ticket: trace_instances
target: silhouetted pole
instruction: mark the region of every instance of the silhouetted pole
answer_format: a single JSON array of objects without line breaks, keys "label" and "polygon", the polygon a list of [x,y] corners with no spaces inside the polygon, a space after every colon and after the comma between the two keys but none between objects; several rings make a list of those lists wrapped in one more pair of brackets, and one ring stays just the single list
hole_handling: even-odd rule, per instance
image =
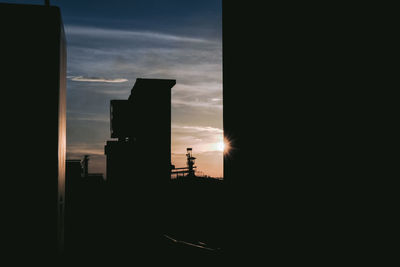
[{"label": "silhouetted pole", "polygon": [[188,176],[192,177],[196,176],[194,174],[194,161],[196,158],[192,156],[192,148],[187,148],[187,152],[186,157],[187,155]]},{"label": "silhouetted pole", "polygon": [[45,4],[46,6],[50,6],[50,0],[45,0]]},{"label": "silhouetted pole", "polygon": [[88,177],[88,169],[89,155],[85,155],[84,158],[83,162],[84,164],[84,176],[85,178]]}]

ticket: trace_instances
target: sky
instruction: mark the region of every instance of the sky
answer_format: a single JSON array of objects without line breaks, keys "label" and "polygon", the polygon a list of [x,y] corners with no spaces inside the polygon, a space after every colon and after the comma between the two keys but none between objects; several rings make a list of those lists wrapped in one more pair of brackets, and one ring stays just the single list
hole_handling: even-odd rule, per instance
[{"label": "sky", "polygon": [[[198,170],[204,174],[216,177],[223,177],[222,89],[222,0],[139,0],[114,0],[102,1],[82,0],[78,1],[64,0],[50,0],[51,5],[60,6],[67,40],[67,159],[80,159],[86,154],[91,155],[89,172],[105,173],[106,165],[104,145],[110,138],[109,105],[111,99],[127,99],[134,84],[136,78],[151,78],[176,79],[177,83],[172,89],[172,112],[171,138],[172,163],[177,167],[184,167],[186,148],[192,146]],[[45,1],[0,1],[12,3],[41,4]]]}]

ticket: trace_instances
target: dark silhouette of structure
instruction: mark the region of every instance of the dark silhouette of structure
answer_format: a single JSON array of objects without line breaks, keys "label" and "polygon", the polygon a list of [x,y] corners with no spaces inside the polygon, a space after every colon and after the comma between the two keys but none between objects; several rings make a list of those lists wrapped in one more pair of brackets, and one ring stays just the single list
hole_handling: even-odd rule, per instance
[{"label": "dark silhouette of structure", "polygon": [[187,148],[187,155],[186,153],[187,161],[187,167],[175,168],[174,164],[173,166],[172,164],[171,176],[177,175],[176,176],[177,179],[181,173],[183,177],[185,174],[189,177],[195,177],[195,168],[197,168],[198,167],[194,166],[196,158],[192,156],[192,148]]},{"label": "dark silhouette of structure", "polygon": [[65,255],[70,258],[90,256],[103,251],[104,253],[107,246],[106,238],[107,234],[107,227],[106,220],[108,213],[106,208],[108,200],[106,184],[102,174],[89,173],[89,155],[85,155],[82,160],[67,160],[66,165],[66,198],[65,221]]},{"label": "dark silhouette of structure", "polygon": [[187,158],[188,174],[188,176],[194,177],[195,176],[195,172],[194,167],[195,169],[194,163],[195,165],[195,160],[196,158],[192,156],[192,148],[187,148],[187,155],[186,153]]},{"label": "dark silhouette of structure", "polygon": [[84,193],[83,182],[82,178],[84,175],[84,169],[82,165],[82,160],[74,160],[68,159],[66,162],[66,172],[65,195],[65,250],[69,253],[74,248],[82,242],[78,242],[80,234],[79,227],[82,220],[82,207],[81,203],[86,200]]},{"label": "dark silhouette of structure", "polygon": [[88,177],[89,176],[88,172],[89,174],[89,155],[85,155],[83,161],[84,177]]},{"label": "dark silhouette of structure", "polygon": [[[140,251],[155,251],[154,244],[159,245],[159,241],[154,242],[162,237],[161,222],[165,195],[170,178],[171,160],[171,89],[175,84],[176,80],[154,79],[144,79],[138,78],[135,83],[127,100],[110,100],[110,111],[111,137],[118,139],[107,141],[105,152],[107,159],[107,182],[109,189],[109,197],[112,208],[109,217],[114,219],[108,223],[115,232],[110,238],[112,243],[121,244],[121,240],[135,240],[141,245]],[[121,245],[115,247],[115,254],[128,254],[127,250],[131,249],[134,245],[126,247]]]},{"label": "dark silhouette of structure", "polygon": [[20,255],[32,254],[38,257],[50,257],[63,249],[64,230],[64,199],[66,132],[66,46],[62,20],[59,8],[51,6],[45,6],[14,4],[0,4],[1,61],[0,59],[3,99],[7,102],[13,102],[12,106],[2,105],[2,113],[6,115],[3,122],[2,140],[5,140],[1,151],[6,155],[2,174],[9,176],[2,187],[7,190],[3,195],[7,201],[3,203],[7,206],[2,210],[1,242],[4,254],[9,255],[8,251],[16,252]]},{"label": "dark silhouette of structure", "polygon": [[150,182],[154,184],[162,183],[167,184],[170,176],[171,156],[171,89],[175,84],[176,80],[148,79],[144,79],[138,78],[132,90],[128,100],[112,100],[110,104],[111,137],[118,140],[108,141],[104,151],[107,156],[107,179],[109,183],[124,186],[122,187],[131,186],[141,182],[143,183]]}]

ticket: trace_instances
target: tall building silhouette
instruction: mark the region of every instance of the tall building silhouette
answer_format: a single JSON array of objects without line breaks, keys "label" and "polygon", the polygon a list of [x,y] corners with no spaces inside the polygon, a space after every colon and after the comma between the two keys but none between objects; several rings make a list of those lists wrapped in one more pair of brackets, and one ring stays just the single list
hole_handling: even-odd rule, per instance
[{"label": "tall building silhouette", "polygon": [[175,84],[176,80],[152,79],[144,79],[138,78],[132,90],[128,100],[111,100],[110,107],[111,137],[118,139],[108,141],[104,151],[107,156],[107,179],[111,184],[135,186],[139,183],[145,184],[166,183],[170,180],[171,156],[171,89]]},{"label": "tall building silhouette", "polygon": [[152,251],[157,250],[154,246],[160,242],[154,242],[161,237],[162,214],[163,206],[166,202],[165,195],[170,178],[171,164],[171,89],[175,84],[176,80],[156,79],[145,79],[137,78],[128,100],[112,100],[110,104],[111,138],[117,138],[106,142],[105,151],[107,162],[107,179],[111,208],[108,218],[112,218],[108,223],[109,227],[113,229],[113,234],[110,238],[110,242],[114,244],[115,253],[124,253],[129,254],[129,248],[121,244],[135,240],[134,246],[140,246],[141,251]]},{"label": "tall building silhouette", "polygon": [[1,134],[3,142],[2,151],[5,155],[3,171],[6,191],[3,195],[7,200],[2,213],[2,248],[6,255],[8,249],[21,255],[31,253],[39,257],[48,257],[63,249],[65,161],[66,143],[66,45],[61,14],[58,7],[49,6],[12,4],[0,4],[1,58],[0,62],[2,73],[2,98],[11,105],[2,105],[2,114],[7,114],[3,121],[5,127]]}]

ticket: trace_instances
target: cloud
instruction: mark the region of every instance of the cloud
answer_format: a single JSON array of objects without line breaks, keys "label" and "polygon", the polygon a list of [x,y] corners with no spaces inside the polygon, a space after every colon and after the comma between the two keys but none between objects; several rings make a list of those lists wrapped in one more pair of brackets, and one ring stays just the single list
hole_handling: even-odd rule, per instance
[{"label": "cloud", "polygon": [[216,128],[208,126],[204,127],[205,126],[192,126],[176,125],[174,124],[171,126],[172,130],[177,130],[175,129],[182,130],[186,130],[190,132],[205,132],[217,134],[222,134],[223,132],[223,130],[219,128]]},{"label": "cloud", "polygon": [[209,126],[200,126],[180,125],[174,124],[171,126],[172,132],[172,152],[178,155],[179,154],[185,151],[187,147],[192,147],[195,153],[200,153],[217,151],[221,151],[221,146],[223,138],[223,129]]},{"label": "cloud", "polygon": [[72,144],[69,144],[67,148],[67,158],[76,156],[87,155],[85,154],[92,155],[103,156],[104,154],[104,143],[97,143],[93,144],[85,143],[76,143]]},{"label": "cloud", "polygon": [[108,116],[98,114],[94,113],[87,113],[83,112],[69,111],[68,109],[67,114],[67,118],[69,122],[72,121],[89,121],[104,122],[108,123],[110,119],[109,118]]},{"label": "cloud", "polygon": [[187,101],[179,99],[175,99],[173,100],[172,101],[172,105],[176,107],[185,106],[197,107],[210,108],[216,108],[221,109],[223,108],[222,105],[217,105],[213,103],[208,102],[192,101]]},{"label": "cloud", "polygon": [[128,81],[128,79],[123,78],[109,79],[97,77],[92,77],[74,76],[68,76],[67,78],[73,81],[82,82],[92,82],[111,83],[123,83]]},{"label": "cloud", "polygon": [[66,33],[69,35],[78,35],[88,37],[106,38],[129,39],[143,39],[161,41],[185,42],[196,43],[214,43],[215,41],[208,40],[206,39],[189,37],[149,31],[133,31],[113,29],[109,29],[93,27],[81,26],[74,25],[66,26]]}]

